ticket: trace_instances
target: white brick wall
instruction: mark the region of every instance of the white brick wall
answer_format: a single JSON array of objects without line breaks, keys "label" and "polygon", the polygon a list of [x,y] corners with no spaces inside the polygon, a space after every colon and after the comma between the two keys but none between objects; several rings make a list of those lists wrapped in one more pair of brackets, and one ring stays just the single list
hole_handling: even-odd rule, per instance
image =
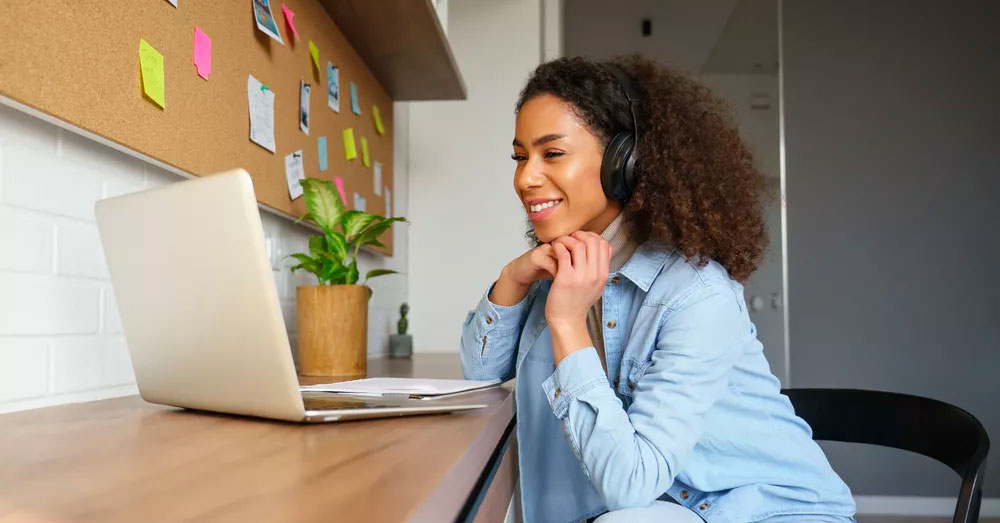
[{"label": "white brick wall", "polygon": [[[93,214],[93,205],[98,199],[177,182],[183,177],[9,106],[0,104],[0,413],[136,393],[134,377]],[[312,275],[288,273],[289,260],[281,259],[291,252],[306,252],[309,229],[262,210],[265,239],[272,261],[272,267],[293,349],[297,346],[295,286],[315,284]],[[369,357],[386,354],[389,334],[398,316],[398,305],[407,298],[407,275],[389,275],[369,281],[374,293],[369,305]],[[390,258],[362,252],[358,257],[362,272],[381,267],[405,271],[407,263],[407,230],[397,225],[394,238],[397,253]],[[398,148],[393,196],[396,214],[405,215],[407,190],[405,149]],[[397,109],[397,126],[406,129],[406,108]]]}]

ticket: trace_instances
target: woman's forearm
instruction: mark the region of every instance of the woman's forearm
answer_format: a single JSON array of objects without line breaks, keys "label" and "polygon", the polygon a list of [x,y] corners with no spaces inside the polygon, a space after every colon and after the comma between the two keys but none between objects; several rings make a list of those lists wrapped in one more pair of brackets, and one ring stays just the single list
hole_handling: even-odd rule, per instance
[{"label": "woman's forearm", "polygon": [[489,300],[497,305],[504,306],[510,306],[515,305],[523,300],[526,296],[530,289],[531,285],[525,285],[515,281],[508,276],[505,268],[496,282],[489,296]]},{"label": "woman's forearm", "polygon": [[588,331],[585,317],[579,320],[570,322],[553,324],[549,322],[549,328],[552,339],[553,353],[554,362],[557,366],[561,360],[570,354],[578,350],[588,347],[593,346],[593,342]]}]

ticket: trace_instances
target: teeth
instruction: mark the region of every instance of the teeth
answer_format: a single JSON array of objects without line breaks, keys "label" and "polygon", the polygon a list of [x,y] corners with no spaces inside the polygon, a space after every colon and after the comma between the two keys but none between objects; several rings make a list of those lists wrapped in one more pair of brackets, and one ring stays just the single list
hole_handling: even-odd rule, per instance
[{"label": "teeth", "polygon": [[553,200],[541,204],[529,205],[531,212],[538,212],[542,210],[553,206],[557,204],[560,200]]}]

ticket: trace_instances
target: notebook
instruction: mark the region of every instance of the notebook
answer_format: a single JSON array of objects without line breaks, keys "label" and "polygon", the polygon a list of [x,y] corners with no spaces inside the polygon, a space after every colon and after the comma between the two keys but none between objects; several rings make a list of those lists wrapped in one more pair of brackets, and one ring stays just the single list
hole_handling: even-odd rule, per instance
[{"label": "notebook", "polygon": [[369,396],[398,397],[418,399],[434,399],[494,387],[500,385],[500,380],[477,380],[433,379],[386,377],[375,377],[334,383],[303,386],[299,388],[304,392],[322,392]]}]

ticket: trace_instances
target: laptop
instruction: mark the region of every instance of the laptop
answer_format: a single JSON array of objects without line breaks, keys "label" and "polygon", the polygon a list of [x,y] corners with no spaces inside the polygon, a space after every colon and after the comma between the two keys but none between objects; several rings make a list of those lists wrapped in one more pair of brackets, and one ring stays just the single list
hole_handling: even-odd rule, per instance
[{"label": "laptop", "polygon": [[416,399],[338,395],[300,391],[271,265],[264,244],[264,233],[250,175],[239,169],[98,201],[95,206],[97,223],[140,395],[147,402],[193,409],[300,422],[321,422],[460,411],[482,408],[487,405],[468,401],[449,401],[443,404]]}]

